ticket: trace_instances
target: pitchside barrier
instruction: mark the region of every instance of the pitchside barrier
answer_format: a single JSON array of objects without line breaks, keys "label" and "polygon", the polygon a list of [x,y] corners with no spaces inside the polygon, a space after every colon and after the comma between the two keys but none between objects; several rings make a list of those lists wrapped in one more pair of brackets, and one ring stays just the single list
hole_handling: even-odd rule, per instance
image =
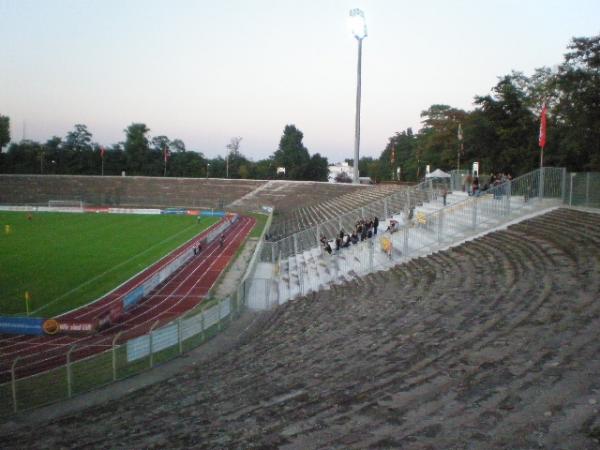
[{"label": "pitchside barrier", "polygon": [[[262,240],[267,227],[265,227],[255,253],[243,278],[233,295],[227,298],[211,301],[201,305],[202,310],[195,310],[177,319],[162,323],[157,320],[145,335],[127,339],[126,331],[120,332],[105,344],[82,345],[78,344],[71,346],[59,367],[33,375],[28,374],[32,366],[39,363],[40,356],[30,357],[18,357],[11,362],[9,371],[0,373],[0,417],[6,417],[18,412],[28,410],[70,398],[90,391],[152,368],[157,364],[165,362],[193,349],[213,337],[244,310],[250,287],[249,279],[253,273]],[[239,217],[235,215],[211,231],[208,236],[209,242],[217,238],[227,228],[237,221]],[[48,359],[56,358],[49,349]],[[267,221],[267,226],[272,219],[272,214]],[[140,294],[144,287],[133,298]]]}]

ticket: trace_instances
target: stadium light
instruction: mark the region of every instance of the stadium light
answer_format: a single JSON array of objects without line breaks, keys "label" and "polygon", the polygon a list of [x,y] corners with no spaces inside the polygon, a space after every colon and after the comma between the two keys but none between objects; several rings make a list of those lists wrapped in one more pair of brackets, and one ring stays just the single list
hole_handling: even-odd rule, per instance
[{"label": "stadium light", "polygon": [[357,83],[356,104],[355,131],[354,159],[353,170],[353,184],[359,184],[359,173],[358,169],[360,140],[360,117],[361,95],[361,71],[362,49],[362,41],[367,35],[367,31],[364,13],[361,9],[356,8],[349,11],[349,24],[352,32],[358,43]]},{"label": "stadium light", "polygon": [[209,171],[210,163],[207,163],[206,176],[207,179],[209,176]]}]

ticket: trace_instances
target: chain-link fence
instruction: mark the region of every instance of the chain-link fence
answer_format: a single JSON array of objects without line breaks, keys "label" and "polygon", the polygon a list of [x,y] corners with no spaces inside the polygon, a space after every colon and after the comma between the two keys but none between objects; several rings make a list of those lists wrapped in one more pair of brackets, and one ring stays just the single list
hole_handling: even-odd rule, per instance
[{"label": "chain-link fence", "polygon": [[566,187],[565,202],[571,206],[575,206],[595,208],[600,207],[600,172],[588,172],[586,173],[568,173],[566,179]]}]

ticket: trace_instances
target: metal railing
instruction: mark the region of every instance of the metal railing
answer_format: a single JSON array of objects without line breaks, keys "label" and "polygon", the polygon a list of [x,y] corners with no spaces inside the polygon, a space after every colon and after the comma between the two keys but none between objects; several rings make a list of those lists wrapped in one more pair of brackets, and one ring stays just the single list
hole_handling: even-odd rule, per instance
[{"label": "metal railing", "polygon": [[[246,271],[236,290],[230,297],[211,301],[201,306],[203,310],[194,310],[181,317],[154,323],[145,335],[132,337],[125,330],[100,343],[72,345],[66,353],[49,350],[41,359],[39,354],[16,358],[9,363],[10,371],[0,382],[0,417],[8,416],[18,412],[35,408],[70,398],[144,371],[187,352],[212,338],[243,311],[252,292],[251,283],[264,234],[272,218],[270,214],[258,245]],[[42,363],[51,368],[41,372],[35,368]]]},{"label": "metal railing", "polygon": [[381,219],[387,218],[402,211],[406,211],[432,199],[443,186],[447,188],[447,184],[427,180],[415,186],[410,187],[403,191],[392,194],[380,200],[374,201],[367,205],[353,210],[278,240],[265,243],[261,256],[261,261],[274,263],[277,259],[286,258],[295,254],[304,252],[318,245],[321,235],[330,238],[335,236],[342,230],[352,230],[359,219],[377,217]]},{"label": "metal railing", "polygon": [[588,172],[586,173],[571,173],[567,174],[566,184],[565,203],[571,206],[587,207],[592,208],[596,208],[600,207],[600,172]]},{"label": "metal railing", "polygon": [[[297,244],[289,250],[297,250],[286,257],[283,252],[274,260],[273,277],[269,294],[272,304],[278,304],[311,291],[327,288],[334,284],[378,270],[383,270],[412,258],[425,255],[531,213],[563,204],[567,192],[565,184],[565,170],[558,168],[545,168],[527,174],[456,203],[428,213],[418,212],[410,221],[404,211],[401,218],[405,225],[393,233],[385,232],[347,248],[343,248],[331,255],[324,253],[312,236],[312,247],[306,248]],[[266,278],[259,282],[268,283]]]}]

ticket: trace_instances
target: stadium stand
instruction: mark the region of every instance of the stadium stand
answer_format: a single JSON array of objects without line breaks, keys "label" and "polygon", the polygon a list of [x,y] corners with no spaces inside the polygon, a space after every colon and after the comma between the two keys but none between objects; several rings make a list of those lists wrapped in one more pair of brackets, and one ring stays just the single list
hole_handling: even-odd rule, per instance
[{"label": "stadium stand", "polygon": [[[294,207],[281,208],[277,209],[272,225],[269,230],[270,240],[277,240],[324,222],[341,216],[359,208],[367,206],[371,203],[388,197],[395,193],[406,190],[406,186],[391,184],[368,186],[338,195],[334,196],[332,192],[314,192],[304,197],[311,197],[310,202],[303,207],[299,199],[296,203],[291,203]],[[398,211],[402,210],[403,206],[402,200],[396,200],[391,207]],[[315,190],[321,189],[319,185]],[[306,202],[306,198],[301,201]]]},{"label": "stadium stand", "polygon": [[228,209],[237,210],[252,210],[263,205],[267,205],[272,207],[283,214],[296,208],[316,203],[351,192],[357,191],[368,190],[370,186],[339,183],[334,183],[303,181],[271,180],[239,199],[227,205]]},{"label": "stadium stand", "polygon": [[224,354],[218,351],[211,359],[152,387],[64,418],[30,427],[13,425],[0,433],[5,448],[39,447],[50,442],[57,447],[93,447],[118,443],[122,447],[283,448],[597,448],[600,429],[598,374],[600,370],[600,305],[597,301],[600,284],[600,214],[560,209],[446,250],[306,296],[277,308],[253,336],[244,335],[244,344]]},{"label": "stadium stand", "polygon": [[159,207],[222,208],[227,204],[243,196],[266,183],[265,181],[249,180],[155,177],[137,177],[54,175],[12,175],[0,174],[0,205],[47,205],[49,201],[65,200],[72,201],[77,200],[89,205],[120,207]]}]

